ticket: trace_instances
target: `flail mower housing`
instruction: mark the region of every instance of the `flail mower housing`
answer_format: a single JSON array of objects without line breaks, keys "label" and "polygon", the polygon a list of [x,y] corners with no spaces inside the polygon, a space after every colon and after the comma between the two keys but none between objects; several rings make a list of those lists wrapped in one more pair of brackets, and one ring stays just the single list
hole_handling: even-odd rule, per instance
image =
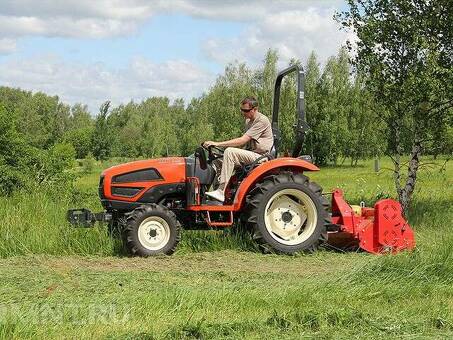
[{"label": "flail mower housing", "polygon": [[[343,198],[343,193],[339,189],[333,190],[330,204],[318,184],[309,180],[307,173],[320,170],[304,156],[300,156],[307,127],[304,108],[304,72],[299,66],[292,66],[279,73],[275,83],[272,122],[274,145],[271,151],[254,162],[237,169],[227,185],[224,202],[210,201],[205,194],[215,183],[218,173],[214,162],[223,156],[223,150],[216,147],[198,147],[190,157],[171,157],[138,161],[111,167],[101,174],[98,193],[105,211],[95,214],[86,209],[72,209],[67,212],[68,221],[78,227],[92,227],[97,221],[107,223],[110,229],[121,233],[125,245],[132,255],[145,256],[173,253],[181,237],[181,229],[223,228],[242,225],[264,249],[289,254],[300,251],[311,251],[321,244],[326,243],[338,248],[360,248],[368,252],[377,254],[389,252],[394,253],[407,249],[413,249],[415,245],[413,232],[401,212],[400,203],[390,199],[380,200],[373,208],[349,205]],[[278,157],[280,135],[278,122],[280,91],[282,80],[286,75],[293,72],[297,73],[297,121],[295,125],[295,143],[291,157]]]}]

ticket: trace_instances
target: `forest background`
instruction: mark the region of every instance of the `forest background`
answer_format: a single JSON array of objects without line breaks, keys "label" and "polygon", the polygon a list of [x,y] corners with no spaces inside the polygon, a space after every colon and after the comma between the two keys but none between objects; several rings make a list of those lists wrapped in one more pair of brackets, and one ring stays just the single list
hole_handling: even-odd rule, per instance
[{"label": "forest background", "polygon": [[[242,63],[231,63],[204,94],[186,104],[182,98],[172,102],[166,97],[152,97],[139,102],[131,102],[111,108],[108,100],[102,105],[98,114],[94,116],[83,103],[70,106],[62,102],[58,97],[39,92],[35,93],[19,89],[0,87],[0,144],[0,192],[6,196],[17,190],[45,184],[58,183],[59,187],[71,182],[74,174],[67,170],[73,167],[76,158],[88,167],[92,167],[93,160],[105,160],[112,157],[147,158],[191,154],[197,145],[206,140],[226,140],[243,134],[244,122],[239,109],[239,102],[246,96],[254,95],[258,98],[261,112],[271,117],[273,90],[277,72],[278,54],[276,50],[268,50],[260,67],[253,69]],[[290,62],[305,67],[306,117],[310,128],[307,133],[303,153],[310,155],[317,165],[342,164],[346,162],[354,167],[360,159],[378,158],[392,152],[392,130],[384,119],[385,109],[367,89],[361,76],[352,72],[346,49],[341,49],[337,56],[331,57],[322,68],[313,52],[304,66],[298,59]],[[283,83],[280,113],[281,153],[291,151],[293,145],[296,95],[295,78],[290,77]],[[428,134],[431,138],[424,146],[423,154],[430,154],[436,158],[439,154],[451,155],[453,148],[453,128],[449,120],[443,119]],[[410,152],[412,137],[410,128],[401,133],[402,154]],[[413,126],[417,122],[407,122]]]}]

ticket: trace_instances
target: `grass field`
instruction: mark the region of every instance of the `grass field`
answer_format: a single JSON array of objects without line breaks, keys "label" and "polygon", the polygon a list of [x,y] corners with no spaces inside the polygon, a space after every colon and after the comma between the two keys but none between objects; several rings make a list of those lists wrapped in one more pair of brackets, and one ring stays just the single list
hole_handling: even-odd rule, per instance
[{"label": "grass field", "polygon": [[[416,232],[417,248],[414,252],[391,256],[374,256],[363,253],[338,253],[323,249],[312,255],[279,256],[259,254],[252,242],[227,232],[186,232],[174,256],[144,259],[123,257],[118,243],[109,237],[105,229],[74,230],[65,223],[66,208],[86,206],[94,210],[100,209],[96,193],[99,171],[104,165],[98,165],[93,173],[85,175],[76,182],[77,191],[56,195],[48,192],[20,193],[11,198],[0,198],[0,278],[0,338],[105,338],[109,339],[212,338],[274,338],[283,339],[306,338],[453,338],[453,237],[450,232],[453,220],[453,168],[449,162],[442,170],[443,161],[426,160],[420,172],[409,219]],[[326,192],[335,187],[343,188],[347,198],[352,204],[363,200],[370,206],[381,197],[393,196],[392,172],[384,169],[375,174],[371,160],[356,167],[329,167],[309,176],[324,187]],[[383,161],[382,168],[390,168],[390,162]]]}]

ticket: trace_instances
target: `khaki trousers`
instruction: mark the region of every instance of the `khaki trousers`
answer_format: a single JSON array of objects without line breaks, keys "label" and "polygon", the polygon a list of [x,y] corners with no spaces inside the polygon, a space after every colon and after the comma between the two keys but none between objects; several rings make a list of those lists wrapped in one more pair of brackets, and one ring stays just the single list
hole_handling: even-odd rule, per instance
[{"label": "khaki trousers", "polygon": [[251,151],[232,147],[227,147],[224,152],[222,168],[220,178],[220,183],[218,189],[224,190],[226,185],[230,179],[234,171],[235,167],[239,166],[242,164],[249,164],[257,159],[263,155]]}]

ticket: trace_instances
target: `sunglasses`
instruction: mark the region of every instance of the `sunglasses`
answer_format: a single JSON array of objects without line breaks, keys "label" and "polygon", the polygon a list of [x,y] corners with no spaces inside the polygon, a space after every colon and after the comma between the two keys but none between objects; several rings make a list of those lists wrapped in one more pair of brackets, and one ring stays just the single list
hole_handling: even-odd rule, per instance
[{"label": "sunglasses", "polygon": [[254,109],[255,108],[246,109],[240,108],[241,111],[245,113],[247,113]]}]

